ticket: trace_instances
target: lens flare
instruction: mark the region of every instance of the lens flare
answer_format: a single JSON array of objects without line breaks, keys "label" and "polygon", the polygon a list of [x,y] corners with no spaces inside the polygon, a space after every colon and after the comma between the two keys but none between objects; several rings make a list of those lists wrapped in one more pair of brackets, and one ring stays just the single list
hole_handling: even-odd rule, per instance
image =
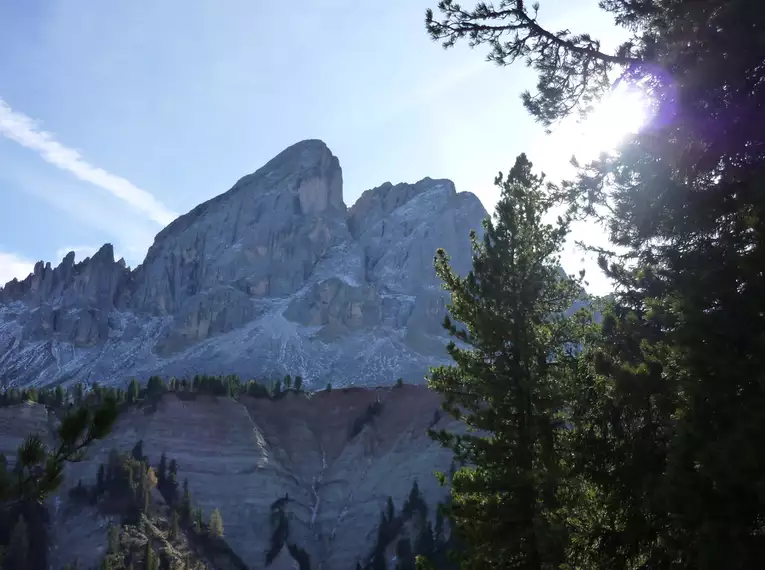
[{"label": "lens flare", "polygon": [[651,118],[651,109],[650,100],[642,90],[637,87],[620,84],[601,100],[584,120],[561,125],[559,129],[553,131],[552,136],[558,149],[569,156],[574,155],[581,163],[595,159],[603,152],[610,152],[617,148],[623,140],[631,134],[637,133]]}]

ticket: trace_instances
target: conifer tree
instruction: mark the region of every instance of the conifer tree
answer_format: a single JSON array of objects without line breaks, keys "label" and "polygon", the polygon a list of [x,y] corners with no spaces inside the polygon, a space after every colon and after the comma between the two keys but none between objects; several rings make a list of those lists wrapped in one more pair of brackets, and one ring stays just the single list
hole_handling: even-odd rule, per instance
[{"label": "conifer tree", "polygon": [[219,510],[215,508],[210,515],[208,528],[211,536],[221,538],[224,536],[224,531],[222,517]]},{"label": "conifer tree", "polygon": [[139,399],[140,393],[140,385],[136,379],[132,379],[129,385],[127,395],[127,401],[130,403],[134,403]]},{"label": "conifer tree", "polygon": [[82,383],[78,382],[75,386],[75,392],[74,396],[75,404],[79,406],[83,403],[84,397],[84,391]]},{"label": "conifer tree", "polygon": [[179,536],[179,515],[177,509],[173,508],[172,510],[171,525],[169,535],[171,541],[177,540]]},{"label": "conifer tree", "polygon": [[203,513],[201,509],[197,508],[198,509],[194,509],[193,514],[194,528],[196,532],[201,532],[204,527]]},{"label": "conifer tree", "polygon": [[187,522],[191,521],[192,517],[191,495],[190,492],[187,478],[184,478],[183,487],[183,497],[181,502],[180,513],[183,521]]},{"label": "conifer tree", "polygon": [[164,486],[167,478],[167,460],[166,456],[164,452],[162,452],[159,464],[157,473],[158,485]]},{"label": "conifer tree", "polygon": [[96,402],[96,403],[100,403],[102,394],[102,387],[96,382],[92,382],[91,388],[92,400]]},{"label": "conifer tree", "polygon": [[765,546],[761,538],[765,499],[761,491],[765,467],[758,445],[765,437],[762,409],[765,404],[765,354],[760,343],[765,333],[765,233],[764,168],[765,46],[762,42],[765,8],[762,2],[711,0],[701,2],[604,0],[599,4],[630,36],[622,45],[607,53],[593,35],[545,29],[535,15],[540,6],[510,0],[464,8],[452,0],[438,2],[439,19],[429,10],[425,19],[431,36],[450,46],[463,39],[490,48],[490,59],[505,65],[521,59],[538,73],[538,91],[522,95],[528,111],[546,126],[588,107],[616,83],[643,91],[650,102],[650,123],[615,150],[582,167],[568,188],[582,215],[606,227],[611,248],[596,249],[604,273],[614,281],[616,292],[604,318],[602,336],[590,342],[582,372],[575,457],[596,503],[582,520],[590,529],[590,549],[598,568],[750,568],[765,565]]},{"label": "conifer tree", "polygon": [[133,494],[133,498],[137,499],[137,492],[136,494],[137,487],[133,470],[128,464],[126,471],[126,486],[129,491]]},{"label": "conifer tree", "polygon": [[176,459],[171,459],[169,464],[168,475],[168,480],[174,491],[177,486],[177,481],[178,467]]},{"label": "conifer tree", "polygon": [[436,271],[451,295],[450,314],[443,325],[460,344],[450,342],[447,349],[456,364],[431,370],[428,385],[444,396],[444,410],[468,426],[472,432],[458,434],[444,430],[430,433],[442,444],[451,448],[462,467],[453,476],[451,502],[448,509],[457,533],[468,543],[469,549],[461,554],[461,568],[472,569],[491,567],[536,570],[556,567],[565,562],[565,536],[560,535],[566,519],[559,490],[564,484],[561,448],[566,432],[564,420],[568,380],[579,333],[573,320],[563,316],[581,293],[577,282],[561,274],[558,257],[568,230],[568,219],[560,218],[552,225],[544,217],[556,203],[556,189],[532,173],[532,164],[521,154],[506,178],[500,174],[495,181],[502,192],[493,218],[485,221],[482,241],[472,232],[473,269],[465,278],[454,273],[444,250],[436,252]]},{"label": "conifer tree", "polygon": [[439,507],[436,512],[436,517],[434,529],[434,539],[437,545],[441,545],[444,541],[444,516],[441,508]]},{"label": "conifer tree", "polygon": [[158,479],[155,470],[151,467],[145,464],[144,463],[145,467],[147,488],[151,489],[156,487],[158,483]]},{"label": "conifer tree", "polygon": [[387,519],[385,511],[380,511],[380,519],[378,525],[378,535],[376,547],[378,550],[383,549],[387,546],[389,535],[388,530],[390,521]]},{"label": "conifer tree", "polygon": [[104,438],[111,430],[117,415],[116,403],[108,398],[100,406],[93,408],[76,408],[67,413],[57,428],[57,448],[48,448],[37,433],[27,437],[18,449],[13,474],[6,469],[0,469],[0,508],[7,508],[26,501],[40,502],[60,485],[63,479],[63,469],[67,462],[78,462],[84,459],[86,449],[94,440]]},{"label": "conifer tree", "polygon": [[139,439],[135,444],[131,452],[130,453],[136,461],[143,461],[147,458],[143,453],[143,440]]},{"label": "conifer tree", "polygon": [[141,513],[148,513],[150,502],[150,494],[148,480],[146,472],[141,466],[139,469],[139,475],[137,484],[134,491],[134,497],[137,502],[137,507]]},{"label": "conifer tree", "polygon": [[166,391],[166,386],[164,382],[161,377],[157,376],[151,376],[147,383],[147,394],[151,397],[156,397],[162,394]]},{"label": "conifer tree", "polygon": [[404,505],[404,515],[410,516],[413,514],[415,509],[418,509],[424,504],[422,498],[418,483],[416,479],[414,481],[407,500]]}]

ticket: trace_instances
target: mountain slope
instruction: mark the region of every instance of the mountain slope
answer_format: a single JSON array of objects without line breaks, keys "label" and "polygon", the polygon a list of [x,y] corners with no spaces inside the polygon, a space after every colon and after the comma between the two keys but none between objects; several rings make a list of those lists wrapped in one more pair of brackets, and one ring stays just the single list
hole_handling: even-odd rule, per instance
[{"label": "mountain slope", "polygon": [[[77,558],[82,567],[94,567],[105,553],[108,525],[120,519],[98,512],[90,502],[77,502],[70,491],[81,482],[87,489],[96,484],[99,465],[108,463],[112,450],[129,453],[140,440],[143,453],[156,470],[162,454],[178,463],[178,492],[187,478],[193,507],[202,509],[205,521],[216,507],[222,514],[227,545],[251,568],[262,568],[274,535],[272,516],[273,506],[284,498],[283,510],[289,519],[289,542],[298,546],[310,556],[312,568],[353,568],[358,560],[363,563],[377,542],[380,519],[390,497],[399,515],[416,482],[432,522],[436,516],[436,504],[446,498],[447,490],[439,485],[433,471],[450,472],[452,454],[425,434],[428,427],[455,429],[454,421],[439,412],[440,396],[420,386],[404,386],[384,389],[335,389],[309,395],[290,393],[277,400],[245,396],[235,399],[190,393],[165,394],[159,401],[146,401],[123,412],[109,437],[90,446],[86,461],[66,465],[64,484],[50,500],[50,567],[59,568]],[[55,426],[54,413],[41,405],[27,403],[0,409],[0,450],[11,458],[21,438],[30,433],[40,433],[47,442]],[[163,502],[155,492],[152,501]]]},{"label": "mountain slope", "polygon": [[479,229],[486,212],[474,194],[457,193],[451,181],[426,179],[414,184],[386,184],[365,192],[351,209],[342,200],[342,172],[338,161],[322,141],[306,140],[289,147],[257,171],[239,180],[232,188],[175,220],[158,234],[143,263],[131,271],[122,260],[115,261],[112,246],[104,245],[94,256],[76,264],[72,252],[56,267],[39,262],[27,279],[11,281],[0,290],[0,380],[3,384],[40,385],[72,381],[115,383],[151,375],[238,374],[244,378],[302,375],[308,385],[385,385],[400,377],[419,383],[428,367],[446,360],[441,326],[445,299],[431,264],[436,248],[445,247],[460,272],[470,268],[469,229]]}]

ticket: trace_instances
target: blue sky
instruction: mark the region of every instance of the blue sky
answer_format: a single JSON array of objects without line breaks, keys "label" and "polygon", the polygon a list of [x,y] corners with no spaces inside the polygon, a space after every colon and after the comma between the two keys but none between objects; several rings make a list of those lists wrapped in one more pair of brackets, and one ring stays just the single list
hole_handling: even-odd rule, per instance
[{"label": "blue sky", "polygon": [[[257,169],[286,146],[306,138],[322,138],[339,158],[344,172],[344,201],[350,206],[364,190],[388,182],[414,182],[426,176],[452,178],[459,189],[473,191],[490,211],[498,195],[492,181],[498,170],[508,170],[518,152],[526,151],[534,162],[553,176],[560,175],[573,149],[570,138],[557,134],[547,138],[525,113],[518,94],[534,84],[534,75],[520,65],[502,69],[485,62],[486,49],[462,46],[446,51],[426,36],[423,11],[437,0],[393,0],[373,3],[356,0],[299,0],[276,2],[257,0],[146,0],[54,2],[47,0],[0,0],[0,282],[27,274],[35,260],[58,261],[71,248],[80,260],[108,241],[133,267],[140,262],[163,222],[228,189],[238,178]],[[596,0],[543,0],[540,21],[551,27],[610,34],[610,19],[598,12]],[[581,265],[578,254],[569,253],[565,264],[570,271]]]}]

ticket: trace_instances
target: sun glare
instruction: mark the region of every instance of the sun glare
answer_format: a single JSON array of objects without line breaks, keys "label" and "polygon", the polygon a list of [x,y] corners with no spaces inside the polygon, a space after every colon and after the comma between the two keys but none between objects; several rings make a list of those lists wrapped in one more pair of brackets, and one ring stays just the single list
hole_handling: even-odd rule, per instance
[{"label": "sun glare", "polygon": [[[616,149],[627,136],[640,130],[653,117],[649,97],[639,89],[619,86],[602,99],[586,119],[581,121],[571,118],[554,128],[551,134],[537,139],[531,154],[537,157],[542,169],[553,181],[572,180],[577,172],[568,162],[573,154],[581,165],[596,159],[603,153],[608,153]],[[611,247],[601,225],[580,221],[572,225],[571,232],[563,257],[563,267],[570,273],[575,273],[584,268],[586,272],[589,292],[595,294],[606,294],[612,290],[612,284],[601,272],[593,255],[582,251],[575,243],[581,241],[594,246]],[[562,210],[549,213],[551,223]]]},{"label": "sun glare", "polygon": [[614,150],[629,135],[637,132],[648,120],[650,111],[649,102],[645,94],[636,88],[617,87],[599,103],[585,120],[561,127],[560,131],[553,134],[561,148],[569,156],[574,155],[580,161],[594,160],[600,153]]}]

